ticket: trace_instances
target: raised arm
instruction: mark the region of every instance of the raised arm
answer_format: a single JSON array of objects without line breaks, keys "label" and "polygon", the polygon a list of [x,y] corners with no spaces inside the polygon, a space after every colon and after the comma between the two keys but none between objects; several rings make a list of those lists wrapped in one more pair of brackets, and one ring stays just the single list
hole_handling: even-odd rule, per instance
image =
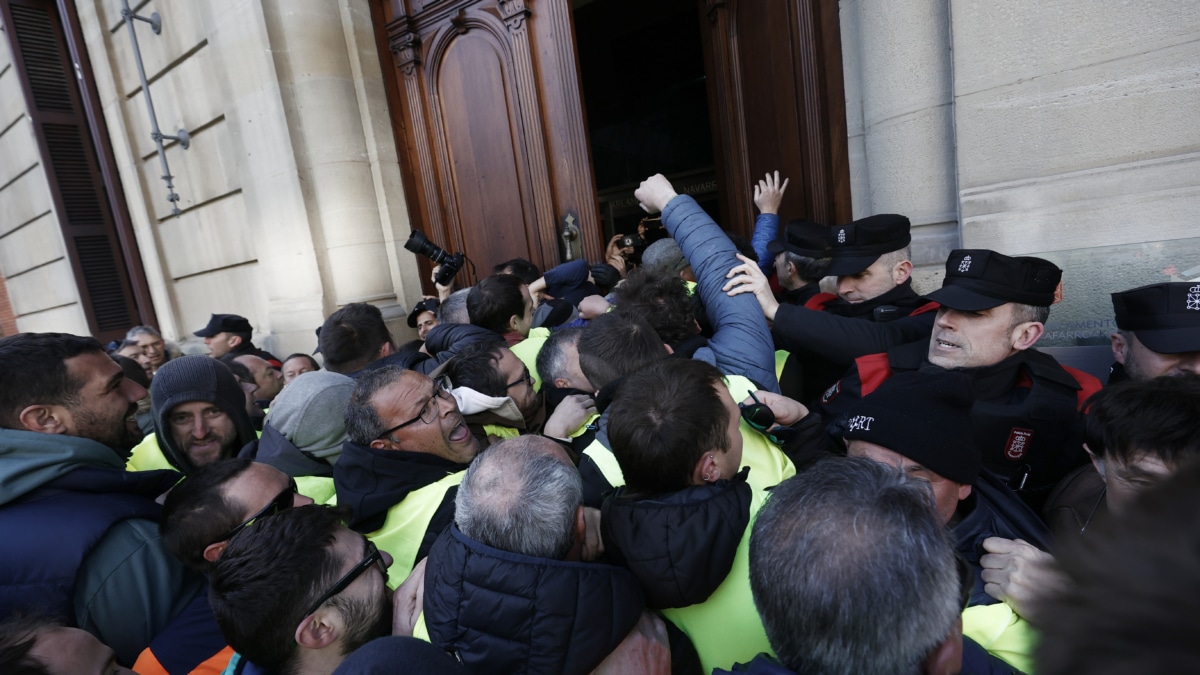
[{"label": "raised arm", "polygon": [[774,348],[769,329],[757,301],[748,296],[729,297],[722,289],[727,271],[737,263],[736,248],[720,228],[690,196],[677,195],[666,178],[659,174],[645,180],[634,194],[648,212],[662,211],[664,225],[691,265],[697,282],[697,291],[705,305],[714,333],[707,346],[697,351],[696,357],[708,361],[726,373],[744,375],[766,390],[778,393],[778,384],[774,368]]}]

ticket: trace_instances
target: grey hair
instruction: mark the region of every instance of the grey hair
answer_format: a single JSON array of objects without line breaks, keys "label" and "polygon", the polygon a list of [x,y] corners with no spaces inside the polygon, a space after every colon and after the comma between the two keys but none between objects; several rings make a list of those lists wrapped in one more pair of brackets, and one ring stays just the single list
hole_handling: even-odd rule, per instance
[{"label": "grey hair", "polygon": [[159,331],[150,326],[144,325],[140,325],[129,329],[125,337],[126,340],[133,340],[139,335],[149,335],[153,337],[161,339],[162,337]]},{"label": "grey hair", "polygon": [[750,542],[750,579],[754,599],[771,645],[782,662],[792,671],[834,674],[881,675],[915,671],[921,660],[948,636],[960,611],[960,582],[954,546],[936,516],[929,484],[886,465],[860,458],[839,457],[825,460],[777,486],[758,515]]},{"label": "grey hair", "polygon": [[363,372],[356,380],[355,388],[346,407],[344,420],[348,439],[357,445],[366,446],[381,435],[386,428],[372,402],[372,398],[379,390],[400,380],[406,371],[399,366],[389,366]]},{"label": "grey hair", "polygon": [[570,379],[572,374],[568,369],[569,363],[564,349],[567,344],[577,345],[579,340],[583,333],[583,327],[569,327],[553,331],[538,353],[536,361],[536,368],[542,382],[552,384],[558,378]]},{"label": "grey hair", "polygon": [[1034,322],[1045,324],[1048,319],[1050,312],[1050,307],[1042,307],[1018,303],[1013,303],[1012,319],[1011,328],[1014,328],[1021,323]]},{"label": "grey hair", "polygon": [[470,323],[466,303],[471,288],[469,287],[454,292],[443,302],[439,306],[436,313],[439,324],[465,324]]},{"label": "grey hair", "polygon": [[466,471],[457,492],[455,506],[455,524],[464,535],[493,548],[532,557],[561,560],[573,546],[576,511],[582,502],[582,483],[578,471],[563,459],[547,452],[555,443],[539,436],[520,436],[493,445],[477,457]]},{"label": "grey hair", "polygon": [[877,261],[882,263],[885,268],[889,270],[899,263],[911,260],[911,245],[906,247],[880,255]]}]

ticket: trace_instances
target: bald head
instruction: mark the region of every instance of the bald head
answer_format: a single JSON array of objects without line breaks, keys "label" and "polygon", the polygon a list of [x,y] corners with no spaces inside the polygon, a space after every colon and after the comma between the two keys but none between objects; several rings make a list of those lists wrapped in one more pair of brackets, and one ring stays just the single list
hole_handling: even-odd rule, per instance
[{"label": "bald head", "polygon": [[455,524],[464,535],[491,547],[528,556],[555,559],[564,559],[574,543],[576,517],[582,502],[582,488],[580,476],[562,448],[552,441],[540,436],[522,436],[495,444],[478,456],[465,473],[456,498]]}]

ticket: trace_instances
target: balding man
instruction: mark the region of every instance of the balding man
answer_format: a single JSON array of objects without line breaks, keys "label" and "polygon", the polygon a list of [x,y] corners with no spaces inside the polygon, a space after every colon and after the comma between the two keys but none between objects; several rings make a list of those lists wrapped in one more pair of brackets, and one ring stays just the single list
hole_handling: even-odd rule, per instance
[{"label": "balding man", "polygon": [[[586,549],[587,529],[580,476],[564,451],[555,442],[536,436],[523,436],[493,445],[466,470],[457,494],[454,524],[431,550],[424,596],[424,618],[432,643],[452,652],[474,672],[587,673],[595,670],[635,627],[642,613],[643,597],[636,578],[625,568],[581,562],[594,557],[598,551]],[[664,641],[650,646],[669,662],[669,653]],[[538,621],[542,616],[575,617],[564,621]]]}]

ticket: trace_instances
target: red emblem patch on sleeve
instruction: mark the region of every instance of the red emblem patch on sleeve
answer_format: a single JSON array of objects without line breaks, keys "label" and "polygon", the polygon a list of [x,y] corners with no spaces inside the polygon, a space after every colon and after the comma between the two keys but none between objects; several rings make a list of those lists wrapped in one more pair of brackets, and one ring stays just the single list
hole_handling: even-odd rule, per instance
[{"label": "red emblem patch on sleeve", "polygon": [[1021,460],[1027,453],[1030,440],[1033,434],[1033,429],[1013,428],[1008,439],[1005,451],[1005,457],[1010,460],[1015,461]]}]

